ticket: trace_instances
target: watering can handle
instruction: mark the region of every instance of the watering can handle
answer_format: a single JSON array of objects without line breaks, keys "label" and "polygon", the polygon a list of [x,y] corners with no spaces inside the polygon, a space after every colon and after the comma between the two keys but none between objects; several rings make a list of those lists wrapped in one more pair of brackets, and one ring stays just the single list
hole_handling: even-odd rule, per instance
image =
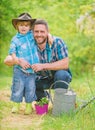
[{"label": "watering can handle", "polygon": [[52,83],[49,89],[50,101],[51,99],[52,105],[53,103],[53,102],[51,94],[51,89],[53,86],[54,85],[59,82],[65,83],[65,84],[69,86],[69,84],[65,81],[61,80],[57,80],[59,81],[54,81],[56,82]]},{"label": "watering can handle", "polygon": [[60,82],[64,83],[69,86],[69,85],[66,81],[60,80],[56,81],[55,82],[51,84],[50,89],[54,86],[52,85],[56,85],[55,84]]}]

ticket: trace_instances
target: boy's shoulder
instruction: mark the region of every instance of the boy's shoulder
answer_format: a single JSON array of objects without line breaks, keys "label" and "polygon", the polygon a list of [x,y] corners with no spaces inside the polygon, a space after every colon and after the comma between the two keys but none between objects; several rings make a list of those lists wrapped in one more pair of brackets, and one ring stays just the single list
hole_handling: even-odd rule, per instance
[{"label": "boy's shoulder", "polygon": [[17,34],[12,37],[11,42],[19,42],[20,36],[18,32]]},{"label": "boy's shoulder", "polygon": [[16,35],[12,37],[12,41],[15,40],[17,40],[18,39],[17,34]]}]

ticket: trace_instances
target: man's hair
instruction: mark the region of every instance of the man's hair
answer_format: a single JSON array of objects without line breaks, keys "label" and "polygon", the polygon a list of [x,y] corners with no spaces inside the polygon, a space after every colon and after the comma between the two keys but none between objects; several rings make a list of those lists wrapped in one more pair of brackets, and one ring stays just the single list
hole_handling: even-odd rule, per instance
[{"label": "man's hair", "polygon": [[33,25],[33,31],[35,26],[35,25],[39,25],[40,24],[45,25],[45,26],[48,32],[48,24],[45,20],[39,19],[35,21]]}]

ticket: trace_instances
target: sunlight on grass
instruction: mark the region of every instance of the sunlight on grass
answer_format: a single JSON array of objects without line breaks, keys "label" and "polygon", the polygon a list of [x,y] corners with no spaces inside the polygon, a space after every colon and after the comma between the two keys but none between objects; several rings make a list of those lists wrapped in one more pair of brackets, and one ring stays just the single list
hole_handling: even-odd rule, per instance
[{"label": "sunlight on grass", "polygon": [[[95,128],[95,99],[93,102],[88,105],[84,108],[80,110],[76,113],[72,113],[68,114],[63,113],[62,115],[56,117],[52,115],[52,111],[50,109],[47,115],[41,117],[36,115],[33,118],[33,114],[30,116],[25,116],[24,118],[28,119],[27,120],[33,119],[30,126],[27,125],[27,129],[30,130],[35,130],[36,127],[37,129],[38,130],[82,130],[94,130]],[[92,81],[88,84],[85,76],[82,77],[74,78],[71,84],[71,88],[75,91],[77,95],[77,99],[76,101],[78,106],[77,107],[78,109],[80,105],[83,104],[83,101],[80,100],[88,101],[94,96],[95,88],[95,82],[92,78],[92,76],[89,76],[89,81]],[[0,121],[7,120],[7,122],[6,123],[11,120],[8,118],[8,119],[6,118],[12,116],[11,119],[14,124],[13,117],[15,117],[15,120],[19,115],[20,117],[20,118],[24,116],[23,114],[15,115],[11,115],[11,112],[12,104],[9,99],[9,93],[8,94],[7,91],[9,92],[10,91],[11,81],[12,83],[12,77],[0,76],[0,91],[6,91],[6,94],[4,96],[2,92],[2,94],[3,98],[1,98],[0,105]],[[12,129],[9,125],[7,126],[1,126],[4,128],[1,130],[12,130]],[[14,126],[14,130],[19,130],[18,128]],[[54,90],[52,90],[52,97],[54,93]],[[35,121],[35,123],[32,122]],[[4,99],[3,101],[1,100]],[[24,126],[23,129],[25,128]],[[20,127],[19,125],[18,127]],[[90,87],[92,88],[89,88]]]}]

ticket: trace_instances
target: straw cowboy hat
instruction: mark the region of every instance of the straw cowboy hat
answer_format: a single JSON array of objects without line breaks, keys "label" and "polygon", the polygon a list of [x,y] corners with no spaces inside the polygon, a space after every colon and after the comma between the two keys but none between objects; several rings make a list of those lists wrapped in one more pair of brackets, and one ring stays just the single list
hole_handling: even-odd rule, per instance
[{"label": "straw cowboy hat", "polygon": [[18,18],[12,19],[12,23],[15,28],[16,28],[17,22],[20,21],[30,21],[31,22],[31,26],[36,20],[37,19],[32,19],[32,17],[27,13],[23,13],[19,15]]}]

